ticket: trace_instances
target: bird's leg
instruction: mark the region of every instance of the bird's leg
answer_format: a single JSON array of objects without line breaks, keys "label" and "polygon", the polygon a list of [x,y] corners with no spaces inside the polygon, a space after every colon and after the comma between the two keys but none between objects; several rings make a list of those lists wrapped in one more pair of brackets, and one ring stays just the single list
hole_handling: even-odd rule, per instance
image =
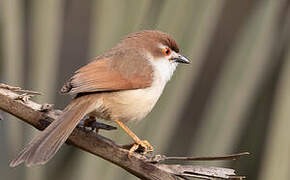
[{"label": "bird's leg", "polygon": [[140,148],[140,145],[143,150],[143,154],[146,154],[147,152],[151,152],[155,149],[149,144],[149,142],[145,140],[140,140],[126,125],[122,122],[118,120],[115,120],[116,123],[131,137],[135,142],[135,144],[130,148],[129,155],[131,154]]}]

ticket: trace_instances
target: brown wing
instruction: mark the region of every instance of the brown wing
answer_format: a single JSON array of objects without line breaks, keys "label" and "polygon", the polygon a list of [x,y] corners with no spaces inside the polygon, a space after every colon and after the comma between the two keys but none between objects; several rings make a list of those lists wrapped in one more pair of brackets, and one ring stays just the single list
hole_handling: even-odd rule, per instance
[{"label": "brown wing", "polygon": [[152,68],[148,60],[144,59],[135,59],[131,57],[135,57],[142,58],[142,56],[131,56],[124,54],[119,54],[118,56],[114,56],[101,58],[92,62],[76,71],[74,76],[65,84],[61,90],[61,92],[65,93],[74,94],[90,92],[110,91],[125,90],[141,88],[145,88],[150,86],[152,82]]}]

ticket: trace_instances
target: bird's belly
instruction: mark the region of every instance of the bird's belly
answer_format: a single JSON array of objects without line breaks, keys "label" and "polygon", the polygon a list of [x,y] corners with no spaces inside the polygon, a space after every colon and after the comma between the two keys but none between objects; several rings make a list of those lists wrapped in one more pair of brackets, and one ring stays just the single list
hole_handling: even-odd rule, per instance
[{"label": "bird's belly", "polygon": [[150,88],[143,89],[129,90],[116,92],[107,94],[107,97],[104,97],[104,104],[106,108],[110,118],[108,119],[113,120],[119,120],[124,122],[131,121],[137,121],[143,119],[152,109],[156,103],[159,98],[161,94],[162,89],[154,88],[150,87]]}]

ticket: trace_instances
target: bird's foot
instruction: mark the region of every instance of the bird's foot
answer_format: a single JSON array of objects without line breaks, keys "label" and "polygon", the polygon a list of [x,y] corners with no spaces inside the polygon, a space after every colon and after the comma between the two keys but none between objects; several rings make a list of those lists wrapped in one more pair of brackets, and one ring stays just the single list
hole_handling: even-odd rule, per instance
[{"label": "bird's foot", "polygon": [[113,126],[102,123],[95,121],[91,122],[88,122],[85,127],[89,127],[93,130],[97,129],[110,130],[116,130],[117,128]]},{"label": "bird's foot", "polygon": [[129,156],[130,155],[135,152],[136,152],[140,153],[144,155],[150,152],[153,152],[154,150],[153,146],[151,145],[150,144],[147,140],[141,140],[137,142],[130,148],[129,152]]},{"label": "bird's foot", "polygon": [[96,118],[92,117],[89,117],[81,121],[79,125],[78,126],[83,128],[87,128],[87,127],[91,129],[93,131],[99,132],[98,131],[99,129],[108,130],[113,130],[117,129],[116,127],[102,123],[96,121]]}]

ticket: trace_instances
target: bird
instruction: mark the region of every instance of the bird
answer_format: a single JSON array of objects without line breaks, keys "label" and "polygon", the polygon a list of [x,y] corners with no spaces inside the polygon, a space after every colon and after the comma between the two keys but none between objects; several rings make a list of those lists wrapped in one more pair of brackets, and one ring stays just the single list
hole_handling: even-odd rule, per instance
[{"label": "bird", "polygon": [[10,166],[14,167],[22,163],[27,164],[25,166],[42,165],[48,162],[56,153],[65,142],[74,129],[85,116],[102,119],[115,122],[134,140],[134,144],[128,153],[133,153],[139,148],[143,148],[145,153],[153,151],[153,148],[148,141],[142,140],[129,129],[124,123],[129,122],[138,121],[142,119],[151,111],[161,95],[167,82],[170,80],[179,63],[189,64],[190,60],[181,54],[178,46],[176,42],[169,34],[156,30],[143,30],[128,35],[113,47],[96,57],[88,64],[78,69],[68,81],[64,85],[61,89],[61,93],[73,95],[71,102],[67,105],[62,114],[37,136],[11,161]]}]

